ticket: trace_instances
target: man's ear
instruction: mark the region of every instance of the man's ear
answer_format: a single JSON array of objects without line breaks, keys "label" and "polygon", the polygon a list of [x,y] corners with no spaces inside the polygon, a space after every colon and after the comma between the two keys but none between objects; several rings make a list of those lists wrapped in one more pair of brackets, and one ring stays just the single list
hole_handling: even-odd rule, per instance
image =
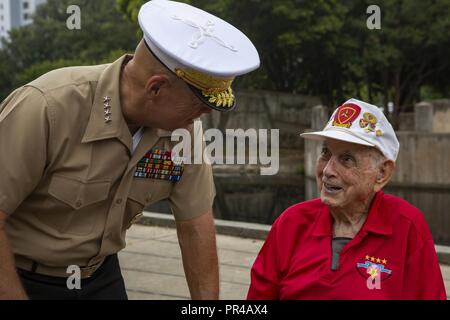
[{"label": "man's ear", "polygon": [[169,84],[169,82],[168,78],[164,75],[152,75],[147,81],[145,86],[145,90],[146,94],[149,98],[153,98],[159,95],[161,89]]},{"label": "man's ear", "polygon": [[391,160],[384,160],[383,162],[378,169],[378,172],[374,188],[376,193],[377,192],[383,189],[383,188],[389,181],[392,177],[394,173],[395,169],[395,162]]}]

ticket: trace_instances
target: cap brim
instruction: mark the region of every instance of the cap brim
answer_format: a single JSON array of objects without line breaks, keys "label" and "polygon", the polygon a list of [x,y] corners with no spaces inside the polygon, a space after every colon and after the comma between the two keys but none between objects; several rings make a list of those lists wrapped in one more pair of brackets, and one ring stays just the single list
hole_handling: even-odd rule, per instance
[{"label": "cap brim", "polygon": [[325,131],[307,133],[303,133],[299,135],[306,139],[322,141],[328,138],[346,142],[358,144],[368,146],[375,147],[375,145],[364,140],[350,133],[344,131],[336,130],[329,130]]},{"label": "cap brim", "polygon": [[234,99],[233,106],[227,107],[218,106],[214,103],[209,102],[209,98],[204,96],[201,90],[187,83],[186,83],[188,86],[193,92],[204,104],[213,109],[218,111],[225,112],[233,111],[236,107],[237,106],[236,99],[235,97]]}]

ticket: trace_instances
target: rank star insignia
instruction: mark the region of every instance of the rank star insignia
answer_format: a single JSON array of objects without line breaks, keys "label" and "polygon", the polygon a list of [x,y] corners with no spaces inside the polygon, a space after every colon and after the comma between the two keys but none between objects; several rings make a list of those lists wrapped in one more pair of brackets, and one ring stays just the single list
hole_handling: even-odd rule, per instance
[{"label": "rank star insignia", "polygon": [[112,120],[111,106],[110,104],[111,98],[107,96],[106,95],[103,99],[104,109],[104,116],[105,123],[110,123]]}]

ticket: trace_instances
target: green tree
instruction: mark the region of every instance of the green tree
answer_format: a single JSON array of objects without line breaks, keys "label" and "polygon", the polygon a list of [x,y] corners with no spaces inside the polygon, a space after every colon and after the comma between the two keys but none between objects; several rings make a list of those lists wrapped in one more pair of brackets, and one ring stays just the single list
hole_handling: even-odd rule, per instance
[{"label": "green tree", "polygon": [[[336,95],[343,97],[342,86],[345,74],[342,70],[342,63],[338,62],[349,55],[340,54],[345,50],[344,42],[341,38],[341,31],[344,23],[341,17],[347,12],[347,8],[337,0],[316,0],[312,1],[292,0],[244,0],[240,1],[224,0],[213,1],[199,0],[185,1],[225,19],[243,31],[255,44],[261,56],[262,66],[258,71],[239,79],[237,83],[238,87],[242,87],[254,89],[267,89],[287,92],[319,95],[328,103],[332,103]],[[130,21],[136,21],[138,9],[146,0],[117,0],[121,9]]]},{"label": "green tree", "polygon": [[378,2],[382,12],[382,29],[378,31],[365,30],[364,57],[367,67],[367,73],[370,78],[369,86],[382,95],[385,104],[388,100],[394,101],[395,105],[401,110],[411,106],[415,102],[421,99],[420,93],[423,86],[432,86],[444,96],[449,94],[449,84],[448,75],[450,71],[450,13],[450,0],[423,1],[419,0],[384,0]]},{"label": "green tree", "polygon": [[[136,26],[125,18],[118,9],[115,0],[48,0],[46,4],[39,7],[35,15],[33,23],[27,26],[12,30],[10,34],[10,40],[4,44],[4,48],[0,52],[0,99],[5,97],[14,88],[22,85],[40,75],[55,68],[71,65],[86,65],[106,62],[105,58],[111,58],[122,52],[133,52],[138,40],[135,32]],[[68,18],[67,9],[69,5],[78,5],[81,10],[81,30],[68,30],[66,23]]]},{"label": "green tree", "polygon": [[[444,97],[449,95],[450,81],[450,14],[450,0],[381,0],[376,3],[381,9],[381,30],[369,30],[365,24],[369,16],[366,11],[372,0],[271,0],[218,0],[214,1],[192,0],[187,2],[218,15],[244,31],[255,44],[261,56],[262,64],[261,69],[239,80],[239,87],[266,89],[320,96],[326,105],[333,106],[352,96],[361,98],[380,105],[386,105],[388,101],[393,101],[397,107],[397,112],[411,107],[413,103],[423,98],[421,93]],[[139,8],[147,0],[117,0],[121,10],[130,21],[136,22]]]}]

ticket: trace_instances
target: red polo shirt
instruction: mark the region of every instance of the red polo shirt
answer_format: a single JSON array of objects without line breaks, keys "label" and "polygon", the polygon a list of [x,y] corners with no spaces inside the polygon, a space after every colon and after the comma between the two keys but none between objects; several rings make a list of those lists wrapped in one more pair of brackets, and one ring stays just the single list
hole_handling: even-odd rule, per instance
[{"label": "red polo shirt", "polygon": [[[275,222],[253,266],[251,273],[251,283],[248,294],[248,299],[425,299],[446,299],[446,293],[432,238],[422,214],[419,210],[400,198],[379,192],[375,196],[366,221],[356,236],[344,246],[341,252],[338,271],[331,271],[332,245],[332,217],[328,208],[318,199],[297,204],[287,209]],[[367,282],[375,283],[372,277],[377,277],[377,286],[370,286]]]}]

